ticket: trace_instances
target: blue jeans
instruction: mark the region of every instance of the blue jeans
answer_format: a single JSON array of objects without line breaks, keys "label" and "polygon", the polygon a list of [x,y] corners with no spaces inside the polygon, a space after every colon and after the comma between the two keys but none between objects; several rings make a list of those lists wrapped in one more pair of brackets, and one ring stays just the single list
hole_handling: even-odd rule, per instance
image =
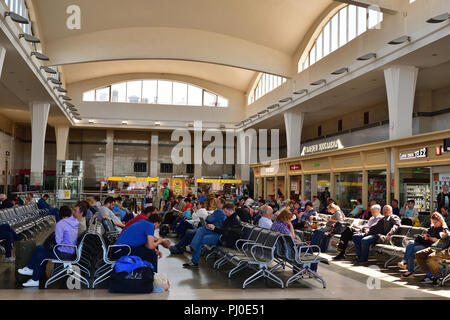
[{"label": "blue jeans", "polygon": [[219,239],[220,235],[211,230],[202,227],[197,230],[197,231],[194,237],[191,242],[191,247],[192,247],[194,251],[192,255],[192,259],[191,259],[193,263],[198,264],[199,259],[201,254],[203,244],[204,245],[213,245],[217,244]]},{"label": "blue jeans", "polygon": [[369,250],[371,245],[375,244],[377,239],[377,235],[366,235],[362,233],[358,234],[353,235],[352,239],[354,243],[355,247],[355,250],[359,260],[364,262],[368,260]]},{"label": "blue jeans", "polygon": [[4,224],[0,225],[0,240],[4,240],[5,251],[5,255],[7,258],[11,257],[12,253],[11,254],[12,245],[12,241],[18,241],[22,240],[22,237],[16,234],[14,230],[7,224]]},{"label": "blue jeans", "polygon": [[48,251],[46,248],[41,245],[36,247],[31,258],[30,259],[27,265],[27,267],[33,270],[33,272],[32,279],[38,282],[44,272],[45,274],[46,266],[46,262],[41,265],[42,261],[45,259],[55,259],[56,257],[53,252]]},{"label": "blue jeans", "polygon": [[188,230],[185,234],[175,246],[179,249],[180,249],[183,247],[185,247],[190,244],[195,235],[197,231],[197,230],[193,229],[195,230]]},{"label": "blue jeans", "polygon": [[57,208],[50,208],[48,214],[51,215],[55,216],[56,221],[57,223],[60,219],[59,214],[59,209]]},{"label": "blue jeans", "polygon": [[407,266],[408,272],[414,273],[415,253],[426,248],[422,245],[417,243],[416,244],[414,240],[411,240],[407,245],[405,251],[404,257],[403,260],[407,261]]}]

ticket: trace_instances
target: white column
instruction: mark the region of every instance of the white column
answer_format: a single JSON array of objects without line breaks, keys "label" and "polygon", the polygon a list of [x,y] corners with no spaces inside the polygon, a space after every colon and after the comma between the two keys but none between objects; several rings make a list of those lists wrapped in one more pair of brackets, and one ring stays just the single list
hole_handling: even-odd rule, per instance
[{"label": "white column", "polygon": [[45,138],[50,104],[46,103],[40,104],[34,104],[30,105],[31,123],[32,135],[31,158],[31,162],[30,185],[41,186],[43,182],[44,157],[45,151]]},{"label": "white column", "polygon": [[158,145],[159,137],[158,132],[152,132],[151,134],[151,138],[150,159],[150,176],[153,177],[157,177],[158,175]]},{"label": "white column", "polygon": [[245,132],[241,130],[237,132],[237,162],[238,166],[236,166],[236,177],[244,182],[250,182],[250,169],[249,164],[253,164],[257,162],[257,132],[252,128],[248,128]]},{"label": "white column", "polygon": [[194,178],[197,179],[202,177],[203,152],[203,134],[202,121],[194,121]]},{"label": "white column", "polygon": [[68,141],[69,127],[67,126],[55,126],[56,143],[57,155],[56,160],[67,160],[68,148]]},{"label": "white column", "polygon": [[114,142],[114,131],[112,130],[107,130],[106,139],[106,148],[105,153],[106,161],[105,170],[106,180],[109,176],[113,176],[113,170]]},{"label": "white column", "polygon": [[0,78],[2,74],[2,69],[4,64],[6,53],[6,49],[4,47],[0,46]]},{"label": "white column", "polygon": [[301,136],[304,118],[304,113],[299,111],[291,111],[289,110],[284,113],[285,126],[286,130],[287,152],[287,158],[298,156],[300,156],[301,152]]},{"label": "white column", "polygon": [[412,119],[414,103],[414,98],[418,72],[418,68],[414,66],[396,65],[384,70],[385,79],[389,111],[389,138],[392,139],[407,137],[412,135]]}]

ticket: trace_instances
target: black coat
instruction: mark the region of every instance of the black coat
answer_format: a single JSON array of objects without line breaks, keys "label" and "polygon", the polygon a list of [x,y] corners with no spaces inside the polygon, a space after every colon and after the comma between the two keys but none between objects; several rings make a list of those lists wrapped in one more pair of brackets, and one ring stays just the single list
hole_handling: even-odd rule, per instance
[{"label": "black coat", "polygon": [[[440,209],[445,206],[445,196],[443,192],[440,192],[437,197],[437,204],[439,213],[440,213]],[[450,193],[449,193],[447,195],[450,199]]]},{"label": "black coat", "polygon": [[221,235],[220,242],[222,246],[233,248],[237,240],[242,238],[242,230],[241,221],[239,217],[235,211],[232,215],[226,218],[221,227],[215,227],[214,232],[215,232]]}]

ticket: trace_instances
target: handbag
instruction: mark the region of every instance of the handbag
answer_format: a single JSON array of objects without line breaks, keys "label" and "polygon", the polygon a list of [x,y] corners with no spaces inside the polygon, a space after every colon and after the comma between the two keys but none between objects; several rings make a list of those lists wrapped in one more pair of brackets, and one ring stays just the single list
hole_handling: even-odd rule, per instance
[{"label": "handbag", "polygon": [[450,245],[450,237],[446,236],[446,237],[440,239],[431,245],[431,249],[432,248],[436,250],[441,251],[447,249]]},{"label": "handbag", "polygon": [[141,268],[137,268],[130,272],[123,271],[119,272],[114,271],[111,276],[110,280],[109,293],[152,293],[154,288],[153,281],[154,283],[154,274],[153,270],[149,267],[143,267]]}]

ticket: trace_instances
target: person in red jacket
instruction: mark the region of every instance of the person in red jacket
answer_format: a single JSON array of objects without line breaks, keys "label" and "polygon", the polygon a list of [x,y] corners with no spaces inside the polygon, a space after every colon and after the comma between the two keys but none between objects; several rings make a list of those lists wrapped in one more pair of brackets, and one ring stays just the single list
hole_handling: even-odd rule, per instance
[{"label": "person in red jacket", "polygon": [[153,206],[148,206],[150,207],[145,208],[140,214],[128,222],[122,230],[122,232],[128,227],[131,225],[136,222],[144,219],[148,220],[149,217],[154,214],[158,214],[158,212],[157,208]]}]

